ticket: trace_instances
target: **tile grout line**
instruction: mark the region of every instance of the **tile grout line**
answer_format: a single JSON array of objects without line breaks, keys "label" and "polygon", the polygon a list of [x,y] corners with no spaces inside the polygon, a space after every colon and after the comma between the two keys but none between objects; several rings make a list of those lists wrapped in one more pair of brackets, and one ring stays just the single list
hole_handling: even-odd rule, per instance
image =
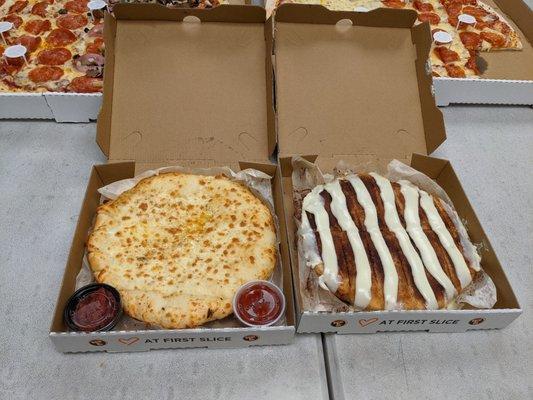
[{"label": "tile grout line", "polygon": [[342,386],[342,382],[338,371],[337,358],[334,344],[333,342],[335,334],[323,334],[322,332],[321,336],[323,351],[326,373],[326,381],[330,400],[345,400],[344,392]]}]

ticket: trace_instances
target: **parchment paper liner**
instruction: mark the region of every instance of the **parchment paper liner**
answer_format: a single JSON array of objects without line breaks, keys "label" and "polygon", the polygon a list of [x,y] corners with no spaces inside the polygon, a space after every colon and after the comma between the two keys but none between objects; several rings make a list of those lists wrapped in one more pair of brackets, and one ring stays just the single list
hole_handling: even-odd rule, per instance
[{"label": "parchment paper liner", "polygon": [[[316,263],[317,257],[320,257],[314,235],[303,231],[300,218],[302,201],[306,194],[316,186],[329,182],[336,178],[355,173],[362,173],[377,172],[394,182],[401,180],[409,181],[428,193],[440,198],[446,203],[445,208],[458,230],[461,243],[470,262],[475,265],[480,265],[480,257],[475,246],[470,242],[465,226],[467,221],[461,221],[450,199],[444,190],[433,180],[424,174],[397,160],[393,160],[388,164],[387,171],[382,171],[378,166],[369,163],[351,167],[341,160],[335,168],[333,174],[323,174],[318,166],[300,157],[292,157],[293,171],[292,178],[296,225],[298,229],[298,259],[300,286],[304,310],[317,312],[322,311],[338,312],[361,311],[353,306],[346,304],[329,291],[322,288],[318,285],[318,277],[312,268]],[[470,285],[463,289],[459,295],[448,305],[448,309],[460,309],[465,307],[486,308],[492,308],[496,302],[496,288],[490,277],[481,269]]]},{"label": "parchment paper liner", "polygon": [[[275,284],[283,290],[283,275],[279,250],[279,225],[274,208],[271,181],[272,177],[258,170],[248,169],[236,172],[227,167],[201,168],[190,168],[178,166],[170,166],[144,172],[134,177],[114,182],[97,190],[101,195],[101,203],[108,200],[114,200],[122,193],[132,188],[141,180],[156,175],[172,172],[178,172],[198,175],[213,176],[221,174],[246,185],[269,209],[273,218],[276,231],[277,245],[277,261],[270,281]],[[124,315],[123,319],[112,329],[118,331],[127,330],[166,329],[146,323]],[[87,260],[87,249],[85,249],[82,267],[76,278],[76,290],[90,283],[95,282],[93,275]],[[234,316],[231,315],[223,319],[210,322],[198,327],[207,329],[220,328],[242,328],[243,326]],[[286,325],[286,320],[284,315],[276,325]]]}]

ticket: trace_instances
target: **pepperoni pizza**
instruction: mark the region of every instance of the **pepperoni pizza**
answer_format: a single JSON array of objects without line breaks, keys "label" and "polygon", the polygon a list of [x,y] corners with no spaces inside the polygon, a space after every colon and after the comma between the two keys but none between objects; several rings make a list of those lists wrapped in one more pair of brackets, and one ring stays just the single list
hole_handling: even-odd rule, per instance
[{"label": "pepperoni pizza", "polygon": [[5,43],[0,43],[0,56],[7,46],[18,44],[25,46],[27,50],[25,58],[13,58],[1,57],[0,62],[0,91],[46,92],[44,91],[61,92],[94,93],[102,91],[102,79],[104,60],[104,53],[102,13],[98,11],[90,13],[87,7],[88,0],[0,0],[0,20],[12,22],[13,28],[4,33]]},{"label": "pepperoni pizza", "polygon": [[[448,77],[461,78],[466,77],[477,78],[480,73],[477,66],[477,56],[480,51],[505,50],[503,49],[521,50],[522,46],[518,35],[508,22],[493,9],[481,1],[475,0],[276,0],[275,6],[285,3],[320,4],[332,10],[346,11],[361,10],[372,10],[381,7],[403,9],[415,9],[418,14],[418,23],[427,22],[431,25],[432,35],[438,32],[446,32],[451,40],[445,43],[433,42],[430,57],[433,75],[439,77]],[[473,22],[469,24],[461,22],[460,14],[468,14]]]}]

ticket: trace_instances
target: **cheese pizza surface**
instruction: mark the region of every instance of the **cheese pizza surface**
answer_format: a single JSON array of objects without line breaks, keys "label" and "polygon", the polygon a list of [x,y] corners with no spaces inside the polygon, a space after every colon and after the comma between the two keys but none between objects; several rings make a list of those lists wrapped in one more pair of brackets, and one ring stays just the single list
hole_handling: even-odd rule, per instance
[{"label": "cheese pizza surface", "polygon": [[[480,51],[507,50],[521,50],[522,46],[518,34],[505,19],[489,6],[478,0],[332,0],[278,0],[276,6],[286,3],[319,4],[332,10],[343,11],[368,11],[378,8],[415,9],[418,14],[418,23],[426,22],[430,24],[432,35],[438,32],[443,32],[449,35],[446,42],[433,41],[430,57],[433,75],[437,77],[472,78],[478,77],[480,73],[477,66],[477,56]],[[466,14],[468,23],[461,22]]]},{"label": "cheese pizza surface", "polygon": [[100,206],[97,212],[94,228],[88,240],[88,261],[97,281],[115,287],[121,294],[125,312],[132,317],[165,328],[188,328],[226,317],[232,313],[232,298],[241,285],[252,280],[270,278],[277,262],[277,244],[274,221],[269,208],[244,185],[222,175],[207,176],[178,173],[167,173],[144,179],[114,200]]}]

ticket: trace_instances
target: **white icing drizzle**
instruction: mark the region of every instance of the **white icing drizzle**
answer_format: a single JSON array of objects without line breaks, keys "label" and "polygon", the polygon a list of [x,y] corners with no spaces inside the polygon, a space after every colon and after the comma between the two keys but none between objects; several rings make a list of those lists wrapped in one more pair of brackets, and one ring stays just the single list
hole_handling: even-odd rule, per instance
[{"label": "white icing drizzle", "polygon": [[369,193],[361,179],[355,175],[351,175],[346,178],[353,187],[356,193],[359,204],[364,208],[365,214],[365,219],[364,224],[379,255],[384,273],[384,288],[385,310],[397,309],[398,276],[393,259],[379,228],[376,208]]},{"label": "white icing drizzle", "polygon": [[[438,303],[426,275],[424,265],[418,254],[401,222],[397,211],[394,192],[391,182],[387,179],[375,173],[369,174],[374,178],[380,190],[380,195],[384,205],[384,216],[385,222],[389,230],[394,233],[407,260],[410,266],[415,284],[420,293],[425,300],[427,309],[438,309]],[[415,200],[416,209],[418,214],[417,196]]]},{"label": "white icing drizzle", "polygon": [[354,255],[356,267],[355,294],[354,305],[363,309],[367,307],[371,300],[371,269],[364,245],[359,234],[358,229],[353,220],[349,212],[347,205],[346,198],[342,190],[339,180],[335,179],[334,181],[325,185],[325,189],[332,197],[331,210],[343,231],[347,234]]},{"label": "white icing drizzle", "polygon": [[306,260],[306,265],[313,268],[322,263],[322,259],[318,251],[318,247],[316,239],[315,234],[309,222],[306,212],[302,212],[301,219],[301,224],[299,232],[301,239],[301,243],[303,247]]},{"label": "white icing drizzle", "polygon": [[423,191],[420,191],[420,204],[426,215],[431,228],[437,235],[441,244],[445,249],[451,259],[462,288],[464,288],[471,283],[472,279],[469,269],[461,252],[456,245],[452,237],[434,204],[432,196]]},{"label": "white icing drizzle", "polygon": [[429,272],[445,290],[446,298],[449,302],[456,294],[456,290],[451,281],[442,268],[434,249],[429,240],[424,232],[420,221],[418,204],[419,202],[419,190],[406,181],[400,181],[401,191],[405,200],[404,218],[406,223],[407,231],[420,252],[423,261],[426,268]]},{"label": "white icing drizzle", "polygon": [[302,217],[306,211],[314,215],[317,229],[321,242],[321,250],[324,269],[323,273],[319,278],[319,283],[321,287],[334,293],[337,291],[339,285],[338,264],[334,243],[330,228],[328,214],[324,207],[324,201],[320,194],[324,187],[320,185],[316,187],[304,198],[302,208]]}]

